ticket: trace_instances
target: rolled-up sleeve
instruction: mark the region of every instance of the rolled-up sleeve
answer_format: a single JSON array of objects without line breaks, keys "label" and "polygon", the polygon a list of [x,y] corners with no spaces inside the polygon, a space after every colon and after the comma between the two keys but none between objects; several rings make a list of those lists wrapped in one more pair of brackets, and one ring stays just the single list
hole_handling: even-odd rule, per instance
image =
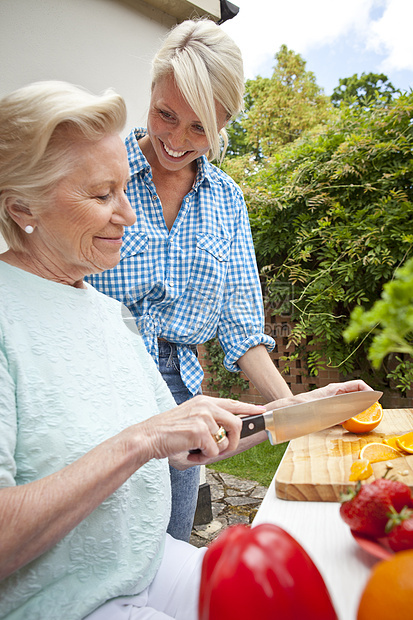
[{"label": "rolled-up sleeve", "polygon": [[236,361],[251,348],[262,344],[270,351],[275,347],[274,339],[264,333],[264,313],[261,288],[247,209],[240,189],[235,186],[234,197],[238,208],[237,223],[231,249],[231,254],[217,335],[225,354],[224,365],[230,371],[234,372],[241,371]]}]

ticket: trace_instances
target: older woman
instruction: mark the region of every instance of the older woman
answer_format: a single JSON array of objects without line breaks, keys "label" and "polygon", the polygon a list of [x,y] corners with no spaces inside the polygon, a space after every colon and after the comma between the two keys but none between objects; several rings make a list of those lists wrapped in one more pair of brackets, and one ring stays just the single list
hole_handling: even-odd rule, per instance
[{"label": "older woman", "polygon": [[[231,38],[213,21],[204,20],[185,21],[170,31],[152,63],[152,88],[147,127],[133,129],[126,141],[131,171],[131,180],[127,192],[138,221],[125,234],[120,263],[113,270],[92,276],[88,281],[101,291],[116,298],[129,307],[143,338],[178,404],[200,392],[203,373],[197,355],[197,346],[217,335],[225,353],[225,366],[232,371],[244,371],[267,401],[289,396],[291,392],[266,351],[274,348],[274,340],[264,332],[264,317],[261,291],[246,206],[240,189],[229,176],[209,161],[221,159],[221,142],[226,140],[225,124],[242,109],[244,89],[243,63],[240,50]],[[199,472],[194,469],[181,472],[171,467],[172,495],[172,513],[168,531],[176,538],[189,540],[197,499]]]},{"label": "older woman", "polygon": [[[0,258],[0,618],[42,620],[61,618],[68,620],[167,619],[196,620],[197,590],[203,552],[165,534],[170,514],[170,485],[167,460],[180,469],[230,455],[251,445],[251,439],[239,441],[241,423],[236,414],[258,413],[264,408],[200,396],[177,406],[140,337],[126,326],[122,319],[121,304],[84,283],[84,275],[114,267],[119,259],[124,227],[134,224],[135,216],[125,195],[130,173],[125,148],[118,134],[125,122],[125,102],[113,92],[97,97],[62,82],[46,82],[24,87],[0,101],[0,226],[9,248]],[[330,387],[322,393],[368,388],[362,382]],[[193,448],[201,448],[200,454],[187,454]]]}]

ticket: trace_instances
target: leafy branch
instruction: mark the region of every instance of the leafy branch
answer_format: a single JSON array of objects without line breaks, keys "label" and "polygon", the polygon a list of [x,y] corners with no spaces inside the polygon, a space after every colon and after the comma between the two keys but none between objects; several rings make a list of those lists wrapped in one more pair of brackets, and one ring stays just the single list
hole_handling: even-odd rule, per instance
[{"label": "leafy branch", "polygon": [[240,395],[232,389],[240,387],[241,391],[249,389],[249,382],[244,379],[240,373],[234,373],[227,370],[223,364],[224,354],[217,337],[204,344],[208,357],[206,361],[207,369],[211,375],[207,382],[208,388],[212,391],[217,391],[222,398],[231,398],[235,400],[239,400]]},{"label": "leafy branch", "polygon": [[[369,311],[365,311],[360,307],[355,308],[351,315],[351,321],[344,334],[345,340],[352,341],[367,331],[373,334],[372,340],[368,351],[368,355],[374,368],[378,368],[388,354],[396,352],[405,354],[413,358],[413,259],[410,259],[406,264],[395,272],[394,280],[389,282],[384,285],[381,298],[377,300]],[[405,392],[413,383],[413,364],[410,358],[404,359],[396,357],[399,363],[389,375],[391,379],[399,381],[398,388]]]}]

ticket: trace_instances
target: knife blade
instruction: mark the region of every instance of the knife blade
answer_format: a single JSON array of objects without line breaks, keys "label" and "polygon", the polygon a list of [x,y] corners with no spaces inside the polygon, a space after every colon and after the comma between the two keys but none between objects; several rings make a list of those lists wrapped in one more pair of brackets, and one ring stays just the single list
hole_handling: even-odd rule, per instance
[{"label": "knife blade", "polygon": [[264,430],[267,432],[271,444],[275,445],[292,439],[319,431],[341,423],[365,410],[380,399],[382,392],[368,390],[341,394],[305,402],[277,409],[260,414],[243,418],[241,434],[241,438],[250,436]]}]

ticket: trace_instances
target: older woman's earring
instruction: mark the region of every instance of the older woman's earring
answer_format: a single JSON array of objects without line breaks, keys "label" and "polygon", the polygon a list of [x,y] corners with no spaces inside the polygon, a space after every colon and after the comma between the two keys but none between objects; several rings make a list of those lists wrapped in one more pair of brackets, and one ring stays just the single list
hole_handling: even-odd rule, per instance
[{"label": "older woman's earring", "polygon": [[33,226],[29,225],[27,225],[24,230],[28,234],[32,234],[34,230]]}]

